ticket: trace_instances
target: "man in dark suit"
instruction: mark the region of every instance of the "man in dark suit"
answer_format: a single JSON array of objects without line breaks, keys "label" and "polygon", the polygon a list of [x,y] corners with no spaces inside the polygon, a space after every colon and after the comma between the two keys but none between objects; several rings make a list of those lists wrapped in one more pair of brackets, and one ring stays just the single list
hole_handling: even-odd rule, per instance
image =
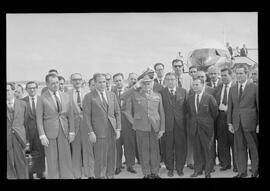
[{"label": "man in dark suit", "polygon": [[37,91],[38,85],[37,83],[33,81],[29,81],[26,85],[26,91],[28,92],[28,96],[25,97],[21,100],[25,101],[28,108],[28,119],[26,122],[26,135],[28,138],[30,146],[30,154],[32,155],[33,161],[33,166],[31,167],[31,171],[29,171],[29,176],[32,180],[33,178],[33,174],[37,172],[37,178],[43,179],[45,178],[44,174],[45,170],[45,154],[44,147],[41,143],[38,132],[37,128],[36,117],[36,108],[37,102],[40,98],[40,96],[37,96]]},{"label": "man in dark suit", "polygon": [[216,66],[210,66],[208,69],[208,74],[210,78],[210,82],[206,83],[208,84],[205,84],[215,89],[218,85],[222,84],[221,80],[219,78],[218,80],[219,70]]},{"label": "man in dark suit", "polygon": [[[221,165],[220,171],[224,171],[231,168],[231,158],[233,159],[233,171],[236,172],[237,170],[234,153],[234,149],[233,145],[234,145],[233,139],[234,139],[233,133],[230,132],[228,128],[227,119],[228,96],[232,83],[232,72],[229,68],[225,68],[221,70],[221,74],[222,84],[221,84],[215,89],[215,93],[214,95],[216,100],[219,107],[219,114],[216,121],[217,129],[217,139],[218,145],[217,143],[218,149],[219,161]],[[231,150],[232,148],[232,158],[231,155],[230,148]]]},{"label": "man in dark suit", "polygon": [[42,145],[45,146],[45,157],[46,155],[48,173],[47,178],[50,179],[73,179],[74,177],[72,167],[72,160],[71,155],[70,144],[74,139],[75,135],[74,124],[74,117],[70,100],[67,94],[59,92],[59,85],[58,76],[55,74],[51,73],[47,74],[45,78],[48,90],[42,94],[40,98],[37,102],[36,114],[37,126]]},{"label": "man in dark suit", "polygon": [[178,176],[184,176],[183,169],[185,164],[187,151],[186,113],[187,111],[187,93],[185,89],[177,87],[177,82],[176,77],[174,73],[170,72],[166,74],[165,78],[167,86],[161,93],[163,106],[165,113],[165,133],[163,137],[165,137],[165,145],[166,157],[165,164],[168,171],[168,176],[170,177],[174,176],[174,164],[176,164],[176,168]]},{"label": "man in dark suit", "polygon": [[25,102],[21,100],[16,99],[14,94],[15,92],[15,88],[13,84],[9,83],[7,85],[7,179],[29,179],[28,172],[28,165],[25,156],[25,152],[27,140],[26,137],[25,127],[28,115],[27,114],[27,107]]},{"label": "man in dark suit", "polygon": [[154,66],[154,69],[157,76],[158,77],[154,79],[155,82],[160,84],[161,85],[165,85],[164,80],[164,64],[160,63],[156,63]]},{"label": "man in dark suit", "polygon": [[247,57],[248,51],[248,50],[245,46],[245,44],[243,44],[243,46],[240,50],[240,56],[245,57]]},{"label": "man in dark suit", "polygon": [[204,81],[201,79],[195,79],[193,82],[193,89],[195,93],[188,98],[188,109],[190,117],[190,128],[191,134],[194,138],[193,142],[194,160],[194,172],[190,177],[196,177],[202,174],[202,171],[205,170],[205,177],[210,179],[212,168],[213,161],[212,152],[212,146],[214,139],[214,121],[216,118],[218,113],[218,109],[217,104],[213,96],[203,91]]},{"label": "man in dark suit", "polygon": [[90,141],[94,144],[94,168],[95,178],[114,178],[115,171],[116,155],[116,140],[120,138],[121,124],[121,114],[119,106],[116,95],[112,92],[106,90],[106,79],[104,74],[98,73],[93,76],[97,88],[86,95],[83,101],[83,117],[85,121],[89,134]]},{"label": "man in dark suit", "polygon": [[251,158],[252,173],[252,177],[259,177],[258,166],[259,160],[258,156],[257,137],[256,133],[256,129],[259,123],[259,118],[258,113],[259,109],[258,92],[258,88],[255,84],[248,82],[247,78],[248,74],[248,68],[244,65],[238,65],[236,68],[236,72],[237,84],[231,87],[229,94],[228,105],[228,114],[227,121],[229,126],[229,130],[234,133],[234,140],[235,154],[238,173],[239,174],[234,177],[239,178],[243,178],[247,176],[247,146],[250,150]]}]

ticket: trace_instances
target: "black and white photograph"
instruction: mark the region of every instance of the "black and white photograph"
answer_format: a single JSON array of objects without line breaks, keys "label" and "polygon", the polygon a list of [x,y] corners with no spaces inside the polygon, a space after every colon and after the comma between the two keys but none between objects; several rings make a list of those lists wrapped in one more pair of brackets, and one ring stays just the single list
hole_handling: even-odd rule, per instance
[{"label": "black and white photograph", "polygon": [[259,111],[258,12],[94,12],[87,13],[6,13],[6,38],[7,132],[6,140],[7,150],[6,179],[193,179],[216,178],[259,178]]}]

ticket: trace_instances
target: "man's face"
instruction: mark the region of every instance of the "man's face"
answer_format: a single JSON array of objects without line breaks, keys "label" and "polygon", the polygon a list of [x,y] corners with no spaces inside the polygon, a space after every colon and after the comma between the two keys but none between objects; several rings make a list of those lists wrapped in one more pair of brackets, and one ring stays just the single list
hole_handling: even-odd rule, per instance
[{"label": "man's face", "polygon": [[92,80],[89,85],[90,92],[91,90],[92,92],[95,88],[95,84],[94,80]]},{"label": "man's face", "polygon": [[158,78],[162,78],[164,74],[164,69],[162,65],[158,65],[157,64],[156,69],[155,71],[158,77]]},{"label": "man's face", "polygon": [[245,82],[247,78],[247,74],[245,73],[244,68],[237,68],[236,71],[236,78],[239,83],[244,83]]},{"label": "man's face", "polygon": [[73,74],[71,77],[71,82],[74,88],[74,89],[78,89],[82,87],[82,76],[79,74]]},{"label": "man's face", "polygon": [[198,71],[197,73],[197,77],[204,80],[205,83],[206,81],[206,74],[202,71]]},{"label": "man's face", "polygon": [[47,84],[48,89],[52,91],[53,92],[55,92],[59,90],[59,82],[58,77],[51,77],[53,76],[49,77]]},{"label": "man's face", "polygon": [[21,99],[23,96],[23,91],[21,86],[16,86],[15,90],[15,94],[14,94],[17,99]]},{"label": "man's face", "polygon": [[176,77],[173,75],[167,75],[165,78],[166,84],[168,88],[173,89],[175,86],[176,88],[177,82]]},{"label": "man's face", "polygon": [[106,79],[105,77],[106,81],[106,86],[108,90],[111,86],[112,82],[111,76],[110,75],[106,75]]},{"label": "man's face", "polygon": [[200,80],[197,79],[192,82],[192,87],[195,93],[200,93],[203,89],[203,85]]},{"label": "man's face", "polygon": [[62,78],[59,82],[59,89],[60,91],[64,91],[64,80]]},{"label": "man's face", "polygon": [[216,82],[218,76],[218,72],[215,70],[213,69],[209,71],[209,76],[212,82]]},{"label": "man's face", "polygon": [[10,85],[7,85],[7,99],[11,99],[14,98],[14,92],[15,94],[14,89],[13,91]]},{"label": "man's face", "polygon": [[137,81],[137,75],[135,74],[130,74],[128,79],[129,85],[130,86],[134,85]]},{"label": "man's face", "polygon": [[179,61],[180,62],[175,62],[173,66],[173,69],[175,73],[179,76],[182,74],[183,66],[181,62]]},{"label": "man's face", "polygon": [[257,82],[258,80],[258,70],[256,69],[254,70],[253,70],[251,74],[251,79],[252,77],[253,82]]},{"label": "man's face", "polygon": [[189,71],[189,75],[194,79],[195,79],[197,73],[197,69],[195,68],[191,68]]},{"label": "man's face", "polygon": [[114,81],[115,84],[117,89],[122,89],[123,85],[123,79],[121,75],[117,75],[119,76],[115,76]]},{"label": "man's face", "polygon": [[143,82],[142,85],[142,89],[147,92],[153,89],[153,84],[155,84],[151,81],[152,82]]},{"label": "man's face", "polygon": [[26,90],[28,93],[30,97],[32,97],[36,95],[37,93],[37,87],[35,83],[31,83],[27,85]]},{"label": "man's face", "polygon": [[104,91],[105,91],[107,87],[106,84],[106,80],[105,76],[99,76],[96,78],[96,82],[95,85],[98,90],[103,92]]},{"label": "man's face", "polygon": [[228,84],[232,81],[232,77],[231,76],[228,72],[227,70],[222,72],[221,73],[221,79],[223,83],[224,84]]}]

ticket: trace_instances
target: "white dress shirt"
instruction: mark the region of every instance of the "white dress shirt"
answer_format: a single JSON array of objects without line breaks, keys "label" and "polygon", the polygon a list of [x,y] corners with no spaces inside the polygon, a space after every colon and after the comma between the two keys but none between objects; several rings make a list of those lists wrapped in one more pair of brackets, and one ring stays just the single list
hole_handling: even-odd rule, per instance
[{"label": "white dress shirt", "polygon": [[[52,97],[55,103],[56,108],[57,108],[57,104],[56,99],[54,93],[53,91],[52,93],[52,91],[48,89],[48,90]],[[60,95],[58,90],[56,93],[56,95],[60,101],[61,104],[61,100]]]},{"label": "white dress shirt", "polygon": [[[226,111],[227,111],[228,104],[227,105],[225,105],[222,103],[224,95],[225,88],[225,84],[223,84],[223,87],[221,93],[220,101],[219,110]],[[227,104],[228,102],[229,92],[232,82],[231,81],[228,85],[227,83]]]},{"label": "white dress shirt", "polygon": [[203,91],[199,94],[195,93],[195,104],[196,112],[198,112],[198,104],[200,103],[197,103],[197,95],[199,95],[199,102],[200,102],[202,97]]},{"label": "white dress shirt", "polygon": [[[103,95],[108,105],[108,102],[105,90],[103,91]],[[100,91],[97,89],[97,91],[102,102],[103,102],[102,96]]]},{"label": "white dress shirt", "polygon": [[168,89],[171,94],[171,90],[173,90],[173,95],[175,95],[176,89],[176,87],[175,87],[172,89],[168,88]]},{"label": "white dress shirt", "polygon": [[[247,83],[247,79],[243,84],[242,82],[242,92],[243,92]],[[240,87],[241,85],[238,81],[238,92],[240,92]]]},{"label": "white dress shirt", "polygon": [[32,97],[30,95],[29,97],[29,101],[31,109],[33,112],[32,103],[32,98],[34,98],[34,102],[35,106],[36,109],[37,101],[37,95],[36,95]]}]

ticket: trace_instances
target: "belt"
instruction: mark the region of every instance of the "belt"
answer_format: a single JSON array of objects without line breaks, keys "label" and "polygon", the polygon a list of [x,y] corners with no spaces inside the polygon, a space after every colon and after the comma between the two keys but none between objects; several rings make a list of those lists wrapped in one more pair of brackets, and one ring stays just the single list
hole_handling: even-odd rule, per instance
[{"label": "belt", "polygon": [[217,110],[220,112],[227,112],[224,110]]}]

